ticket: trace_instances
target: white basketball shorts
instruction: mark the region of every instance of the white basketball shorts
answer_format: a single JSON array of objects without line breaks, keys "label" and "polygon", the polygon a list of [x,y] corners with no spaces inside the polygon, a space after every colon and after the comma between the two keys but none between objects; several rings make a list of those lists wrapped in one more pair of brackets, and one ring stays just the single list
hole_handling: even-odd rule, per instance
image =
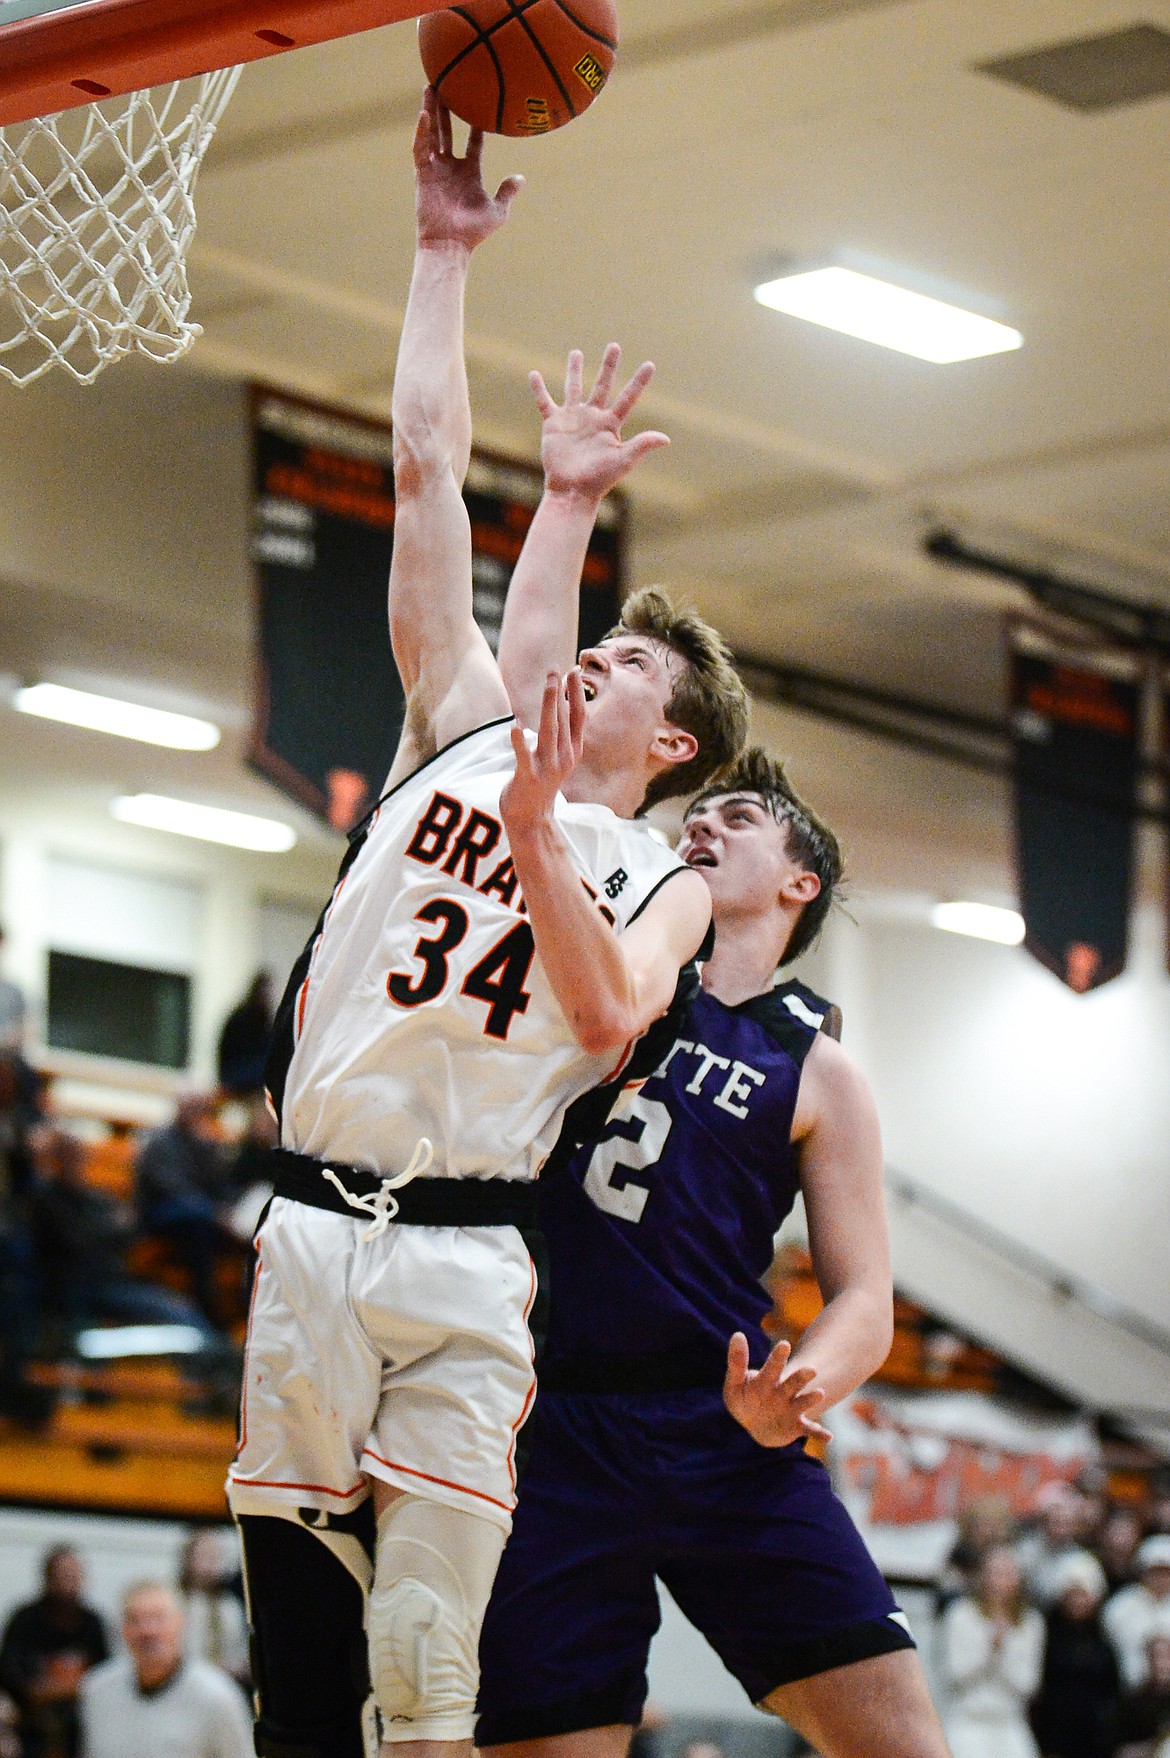
[{"label": "white basketball shorts", "polygon": [[276,1197],[257,1238],[258,1260],[246,1349],[239,1449],[227,1483],[233,1513],[272,1514],[280,1504],[345,1513],[367,1496],[369,1476],[510,1527],[516,1496],[515,1441],[536,1392],[532,1345],[526,1322],[536,1291],[536,1269],[518,1230],[512,1227],[425,1227],[395,1224],[367,1243],[361,1237],[369,1223]]}]

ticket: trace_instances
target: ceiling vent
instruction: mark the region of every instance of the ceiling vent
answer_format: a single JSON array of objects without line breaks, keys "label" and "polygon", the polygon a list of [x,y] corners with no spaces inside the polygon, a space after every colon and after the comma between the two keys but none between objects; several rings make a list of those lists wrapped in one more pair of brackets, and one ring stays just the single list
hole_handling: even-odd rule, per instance
[{"label": "ceiling vent", "polygon": [[1083,112],[1106,111],[1170,93],[1170,32],[1149,24],[1139,24],[1086,38],[1069,41],[980,63],[977,70],[1048,98],[1068,108]]}]

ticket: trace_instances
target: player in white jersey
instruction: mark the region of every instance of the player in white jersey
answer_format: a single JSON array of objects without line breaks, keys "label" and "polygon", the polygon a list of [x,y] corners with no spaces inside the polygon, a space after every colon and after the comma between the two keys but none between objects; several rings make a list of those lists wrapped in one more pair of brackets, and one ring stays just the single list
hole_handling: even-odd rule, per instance
[{"label": "player in white jersey", "polygon": [[[570,1102],[615,1069],[665,1008],[708,927],[708,890],[635,817],[648,798],[694,789],[737,750],[747,725],[743,690],[714,631],[651,594],[564,679],[520,680],[520,708],[540,724],[526,735],[472,613],[470,526],[460,493],[471,445],[462,345],[462,296],[471,251],[505,221],[518,179],[489,199],[480,180],[481,137],[454,156],[449,116],[428,92],[415,141],[418,247],[393,390],[397,524],[390,587],[390,631],[408,702],[404,733],[386,795],[353,841],[332,899],[288,987],[278,1018],[269,1087],[282,1129],[272,1168],[276,1195],[261,1228],[237,1457],[228,1492],[243,1535],[259,1697],[258,1751],[272,1758],[360,1758],[358,1711],[371,1684],[384,1752],[470,1753],[478,1630],[515,1501],[514,1443],[535,1391],[527,1318],[537,1279],[521,1230],[533,1213],[533,1182]],[[621,426],[651,375],[644,367],[610,405],[619,357],[611,347],[588,400],[572,355],[563,409],[536,383],[546,438],[546,489],[516,574],[578,581],[599,500],[663,435],[621,441]],[[354,1649],[366,1594],[369,1674]],[[574,454],[571,488],[556,472],[566,444]]]}]

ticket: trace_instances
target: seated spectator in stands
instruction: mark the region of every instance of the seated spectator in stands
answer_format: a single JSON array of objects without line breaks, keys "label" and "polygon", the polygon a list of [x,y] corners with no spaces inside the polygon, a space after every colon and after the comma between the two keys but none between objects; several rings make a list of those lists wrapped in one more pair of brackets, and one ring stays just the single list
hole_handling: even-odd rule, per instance
[{"label": "seated spectator in stands", "polygon": [[1157,1534],[1146,1539],[1138,1548],[1135,1557],[1138,1580],[1114,1595],[1105,1607],[1103,1620],[1106,1631],[1114,1646],[1126,1686],[1133,1690],[1145,1682],[1150,1638],[1156,1634],[1170,1634],[1170,1535]]},{"label": "seated spectator in stands", "polygon": [[1117,1733],[1119,1744],[1117,1758],[1155,1758],[1162,1741],[1170,1741],[1170,1635],[1155,1633],[1147,1644],[1147,1669],[1145,1683],[1134,1691],[1123,1694],[1119,1711]]},{"label": "seated spectator in stands", "polygon": [[1120,1677],[1114,1653],[1099,1621],[1106,1585],[1104,1572],[1096,1558],[1084,1551],[1067,1556],[1052,1572],[1053,1603],[1048,1613],[1042,1685],[1033,1706],[1033,1727],[1044,1758],[1112,1758]]},{"label": "seated spectator in stands", "polygon": [[31,1174],[27,1143],[27,1117],[21,1094],[20,1071],[16,1056],[0,1051],[0,1413],[31,1422],[48,1413],[36,1389],[24,1385],[24,1370],[37,1342],[39,1294],[34,1245],[29,1223],[27,1195]]},{"label": "seated spectator in stands", "polygon": [[186,1655],[222,1668],[247,1690],[250,1685],[248,1629],[241,1593],[235,1589],[240,1575],[226,1568],[217,1533],[205,1529],[192,1534],[185,1545],[180,1564],[179,1583],[186,1623]]},{"label": "seated spectator in stands", "polygon": [[1014,1522],[1008,1502],[1001,1496],[987,1495],[975,1499],[959,1514],[957,1537],[939,1582],[938,1593],[940,1610],[961,1593],[972,1593],[980,1566],[989,1550],[1011,1544],[1014,1534]]},{"label": "seated spectator in stands", "polygon": [[130,1276],[124,1256],[137,1228],[133,1207],[89,1186],[85,1177],[85,1146],[68,1132],[43,1125],[29,1136],[35,1177],[30,1193],[32,1224],[40,1258],[45,1304],[74,1332],[102,1319],[133,1323],[194,1325],[207,1332],[208,1325],[200,1309],[178,1292]]},{"label": "seated spectator in stands", "polygon": [[80,1700],[83,1758],[218,1758],[253,1758],[251,1715],[241,1690],[220,1669],[184,1655],[184,1616],[174,1590],[161,1583],[145,1581],[130,1588],[124,1600],[123,1632],[127,1653],[94,1670],[83,1682]]},{"label": "seated spectator in stands", "polygon": [[218,1048],[218,1075],[221,1088],[231,1097],[243,1098],[262,1090],[274,1010],[271,981],[264,970],[257,972],[244,998],[228,1015],[221,1032]]},{"label": "seated spectator in stands", "polygon": [[48,1551],[43,1561],[43,1588],[41,1597],[14,1610],[0,1640],[0,1685],[15,1698],[22,1712],[26,1758],[72,1758],[77,1751],[78,1724],[77,1705],[79,1687],[86,1670],[108,1659],[109,1644],[102,1619],[82,1598],[84,1581],[81,1561],[73,1548],[62,1546]]},{"label": "seated spectator in stands", "polygon": [[1153,1483],[1151,1503],[1147,1511],[1147,1526],[1150,1533],[1170,1535],[1170,1470],[1163,1469],[1157,1474]]},{"label": "seated spectator in stands", "polygon": [[136,1188],[140,1223],[144,1232],[164,1238],[192,1277],[196,1298],[212,1325],[218,1323],[219,1305],[215,1282],[215,1267],[223,1243],[230,1237],[224,1217],[226,1164],[217,1132],[218,1099],[213,1095],[192,1092],[181,1099],[172,1123],[148,1136],[139,1153],[136,1169]]},{"label": "seated spectator in stands", "polygon": [[1143,1524],[1136,1512],[1129,1507],[1117,1506],[1110,1511],[1103,1525],[1095,1547],[1095,1552],[1105,1571],[1109,1596],[1132,1583],[1136,1575],[1136,1554],[1143,1536]]},{"label": "seated spectator in stands", "polygon": [[1004,1544],[987,1549],[976,1571],[972,1593],[953,1600],[940,1621],[941,1669],[951,1701],[943,1719],[953,1758],[1037,1758],[1037,1748],[1028,1725],[1027,1707],[1039,1683],[1045,1630],[1040,1614],[1025,1603],[1020,1569],[1013,1551]]},{"label": "seated spectator in stands", "polygon": [[1057,1596],[1052,1585],[1065,1558],[1083,1553],[1082,1533],[1084,1522],[1083,1497],[1073,1485],[1062,1482],[1052,1482],[1045,1486],[1037,1500],[1038,1524],[1020,1538],[1015,1547],[1028,1597],[1042,1609],[1047,1609]]},{"label": "seated spectator in stands", "polygon": [[14,1699],[6,1692],[0,1691],[0,1758],[25,1758],[25,1749],[19,1732],[20,1712]]}]

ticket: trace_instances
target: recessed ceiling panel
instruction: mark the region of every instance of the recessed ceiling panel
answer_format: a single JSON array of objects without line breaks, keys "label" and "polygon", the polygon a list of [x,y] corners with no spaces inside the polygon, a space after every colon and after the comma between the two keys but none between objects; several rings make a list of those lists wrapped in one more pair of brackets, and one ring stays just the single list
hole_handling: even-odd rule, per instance
[{"label": "recessed ceiling panel", "polygon": [[1170,93],[1170,32],[1149,24],[1140,24],[1085,38],[1076,39],[981,63],[977,70],[1038,94],[1074,110],[1085,112],[1106,111]]}]

